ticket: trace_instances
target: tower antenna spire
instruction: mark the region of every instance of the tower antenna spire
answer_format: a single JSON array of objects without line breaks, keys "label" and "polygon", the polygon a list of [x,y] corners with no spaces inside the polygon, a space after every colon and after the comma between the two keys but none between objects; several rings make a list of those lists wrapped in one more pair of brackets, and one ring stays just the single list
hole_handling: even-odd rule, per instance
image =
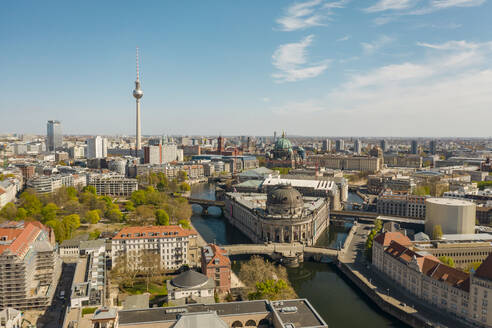
[{"label": "tower antenna spire", "polygon": [[136,48],[136,80],[139,81],[139,60],[138,45]]}]

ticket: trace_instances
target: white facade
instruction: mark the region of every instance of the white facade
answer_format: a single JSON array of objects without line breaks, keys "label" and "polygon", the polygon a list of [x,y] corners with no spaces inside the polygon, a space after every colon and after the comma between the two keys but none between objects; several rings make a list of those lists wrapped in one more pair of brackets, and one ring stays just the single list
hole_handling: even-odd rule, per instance
[{"label": "white facade", "polygon": [[128,264],[139,265],[139,258],[142,251],[152,251],[159,254],[161,267],[167,269],[177,269],[186,264],[192,266],[196,266],[198,262],[197,240],[197,233],[193,230],[188,230],[184,229],[179,226],[154,226],[152,227],[130,227],[122,229],[112,240],[112,247],[111,252],[113,265],[117,262],[120,255],[126,257]]},{"label": "white facade", "polygon": [[106,138],[102,138],[101,136],[97,136],[95,137],[87,140],[87,158],[91,159],[96,158],[103,158],[107,157],[107,146],[108,142]]},{"label": "white facade", "polygon": [[[171,162],[178,161],[180,160],[178,154],[178,149],[176,144],[163,144],[162,147],[162,163],[167,163]],[[181,154],[181,162],[182,160],[182,149],[179,153]]]},{"label": "white facade", "polygon": [[8,180],[3,180],[5,181],[0,181],[0,209],[4,207],[7,203],[12,202],[14,202],[16,198],[17,189],[16,184]]}]

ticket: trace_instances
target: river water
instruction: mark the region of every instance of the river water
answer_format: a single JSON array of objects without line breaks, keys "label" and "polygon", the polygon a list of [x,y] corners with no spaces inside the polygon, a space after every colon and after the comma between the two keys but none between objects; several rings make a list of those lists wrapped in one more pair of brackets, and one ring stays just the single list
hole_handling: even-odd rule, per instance
[{"label": "river water", "polygon": [[[330,328],[355,327],[406,327],[406,326],[382,312],[374,305],[349,282],[338,273],[332,264],[328,264],[309,262],[304,262],[297,268],[287,268],[289,279],[299,297],[308,299],[324,319]],[[248,243],[249,239],[237,229],[230,225],[217,208],[209,208],[209,215],[202,216],[200,206],[193,205],[194,214],[191,219],[194,226],[207,242],[214,242],[218,244],[229,244]],[[343,243],[351,226],[349,222],[340,224],[332,222],[329,228],[318,241],[317,245],[335,248]],[[192,186],[192,198],[215,199],[214,185],[208,184],[200,184]],[[349,193],[349,202],[361,202],[360,197],[355,194]]]}]

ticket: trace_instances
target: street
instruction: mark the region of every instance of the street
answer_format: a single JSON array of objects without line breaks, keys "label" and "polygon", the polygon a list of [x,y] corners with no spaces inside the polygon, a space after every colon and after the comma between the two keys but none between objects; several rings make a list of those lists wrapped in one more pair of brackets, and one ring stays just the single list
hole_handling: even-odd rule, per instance
[{"label": "street", "polygon": [[366,259],[364,253],[366,239],[372,228],[372,224],[359,224],[357,229],[349,246],[341,260],[349,265],[352,269],[365,277],[370,284],[381,294],[387,295],[385,299],[389,302],[409,312],[417,311],[417,314],[427,319],[434,324],[435,327],[470,327],[470,325],[460,322],[461,320],[455,317],[450,313],[442,311],[438,312],[430,305],[412,296],[401,287],[388,278],[384,278],[379,274],[375,272],[371,265]]},{"label": "street", "polygon": [[[62,326],[65,312],[66,308],[69,304],[69,300],[71,291],[71,287],[76,265],[75,263],[62,263],[62,271],[51,305],[39,319],[36,323],[38,327],[47,328],[57,328]],[[59,297],[61,290],[65,291],[65,296],[63,300]]]}]

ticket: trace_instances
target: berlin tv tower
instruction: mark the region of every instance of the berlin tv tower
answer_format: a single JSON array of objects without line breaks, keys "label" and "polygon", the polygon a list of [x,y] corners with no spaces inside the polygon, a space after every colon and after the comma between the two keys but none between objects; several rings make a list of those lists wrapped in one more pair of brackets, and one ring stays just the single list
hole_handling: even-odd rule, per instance
[{"label": "berlin tv tower", "polygon": [[136,75],[135,88],[133,91],[133,95],[136,99],[136,149],[137,155],[141,148],[141,131],[140,104],[140,100],[143,96],[143,92],[140,86],[139,73],[139,67],[138,46],[136,49]]}]

